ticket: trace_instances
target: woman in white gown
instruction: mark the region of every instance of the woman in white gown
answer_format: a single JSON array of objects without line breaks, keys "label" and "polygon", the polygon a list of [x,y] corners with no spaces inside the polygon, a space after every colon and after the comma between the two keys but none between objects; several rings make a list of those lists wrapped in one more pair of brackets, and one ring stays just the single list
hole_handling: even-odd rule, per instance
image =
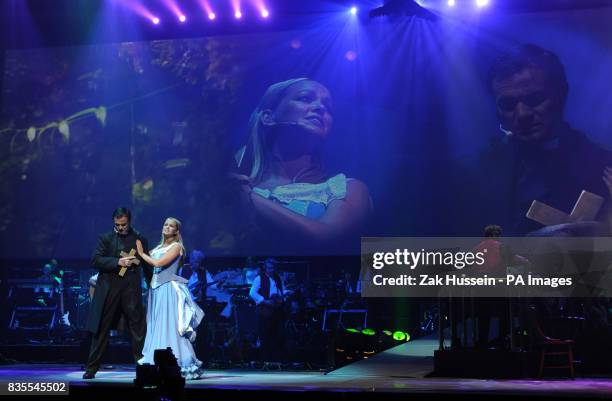
[{"label": "woman in white gown", "polygon": [[185,280],[176,274],[181,256],[185,253],[180,232],[181,223],[177,219],[169,217],[164,223],[161,242],[147,255],[144,251],[141,243],[137,242],[138,253],[146,262],[154,266],[154,273],[150,285],[146,320],[147,324],[147,331],[143,351],[143,356],[137,363],[142,364],[154,364],[154,350],[170,347],[179,364],[182,376],[186,379],[197,379],[203,374],[202,367],[202,362],[197,359],[192,344],[196,335],[195,331],[204,316],[204,312],[192,299]]}]

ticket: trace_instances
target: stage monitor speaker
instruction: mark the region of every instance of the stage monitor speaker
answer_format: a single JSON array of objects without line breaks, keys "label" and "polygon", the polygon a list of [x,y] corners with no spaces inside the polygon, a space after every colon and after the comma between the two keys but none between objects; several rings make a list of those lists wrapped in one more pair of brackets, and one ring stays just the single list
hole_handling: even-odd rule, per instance
[{"label": "stage monitor speaker", "polygon": [[322,331],[330,330],[334,331],[335,330],[347,328],[363,329],[367,327],[367,309],[326,309],[324,314]]}]

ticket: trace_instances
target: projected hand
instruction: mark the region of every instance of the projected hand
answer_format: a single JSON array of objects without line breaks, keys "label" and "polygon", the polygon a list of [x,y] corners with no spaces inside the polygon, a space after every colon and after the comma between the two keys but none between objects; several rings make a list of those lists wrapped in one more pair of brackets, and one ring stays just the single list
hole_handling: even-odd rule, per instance
[{"label": "projected hand", "polygon": [[230,173],[229,176],[236,181],[242,186],[246,186],[245,185],[250,187],[252,185],[251,180],[249,177],[243,174]]},{"label": "projected hand", "polygon": [[240,188],[240,198],[242,204],[250,204],[251,200],[250,197],[252,190],[252,184],[250,179],[247,175],[231,173],[229,177],[237,182]]}]

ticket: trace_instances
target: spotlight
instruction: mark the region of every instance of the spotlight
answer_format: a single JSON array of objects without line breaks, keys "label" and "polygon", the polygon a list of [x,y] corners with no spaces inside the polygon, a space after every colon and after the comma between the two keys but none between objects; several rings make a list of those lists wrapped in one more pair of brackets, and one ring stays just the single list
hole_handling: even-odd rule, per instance
[{"label": "spotlight", "polygon": [[476,0],[476,6],[479,7],[484,7],[488,5],[489,4],[489,0]]},{"label": "spotlight", "polygon": [[240,10],[236,10],[238,11],[235,11],[234,15],[236,19],[240,19],[242,18],[242,14]]},{"label": "spotlight", "polygon": [[455,0],[448,0],[447,3],[448,6],[450,7],[454,7],[456,5]]},{"label": "spotlight", "polygon": [[152,20],[152,23],[156,25],[160,23],[160,19],[156,17],[155,16]]},{"label": "spotlight", "polygon": [[179,17],[179,21],[182,23],[184,23],[186,20],[187,19],[185,15],[180,15]]},{"label": "spotlight", "polygon": [[351,7],[349,11],[352,15],[356,15],[358,11],[358,8],[356,6],[352,6],[354,7]]},{"label": "spotlight", "polygon": [[268,18],[269,16],[269,11],[266,9],[262,9],[261,12],[261,16],[264,18]]},{"label": "spotlight", "polygon": [[345,58],[349,61],[355,61],[357,57],[357,53],[356,52],[352,50],[348,50],[345,54]]},{"label": "spotlight", "polygon": [[412,16],[433,21],[437,20],[437,16],[413,0],[388,0],[381,6],[370,10],[369,17],[372,18],[387,16],[395,17],[400,16]]},{"label": "spotlight", "polygon": [[209,12],[208,14],[208,18],[209,20],[213,20],[217,17],[216,16],[214,12]]}]

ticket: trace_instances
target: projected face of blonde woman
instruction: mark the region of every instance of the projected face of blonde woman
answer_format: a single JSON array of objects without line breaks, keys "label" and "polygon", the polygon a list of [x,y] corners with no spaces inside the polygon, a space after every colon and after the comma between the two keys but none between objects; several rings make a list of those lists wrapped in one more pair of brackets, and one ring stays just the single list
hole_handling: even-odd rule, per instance
[{"label": "projected face of blonde woman", "polygon": [[285,96],[269,118],[275,123],[295,123],[305,130],[322,138],[326,137],[332,125],[333,119],[332,114],[331,95],[326,87],[315,81],[305,80],[296,83],[289,87]]}]

